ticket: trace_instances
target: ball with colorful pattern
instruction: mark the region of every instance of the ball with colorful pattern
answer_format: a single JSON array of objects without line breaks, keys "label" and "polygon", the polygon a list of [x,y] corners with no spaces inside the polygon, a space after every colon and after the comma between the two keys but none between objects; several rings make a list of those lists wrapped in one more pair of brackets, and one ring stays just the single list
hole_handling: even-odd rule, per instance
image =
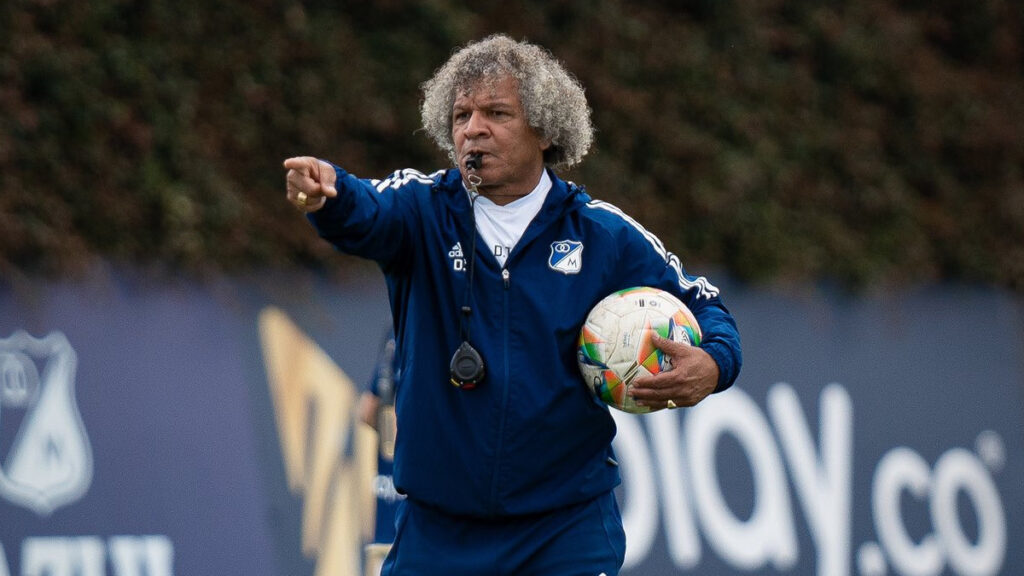
[{"label": "ball with colorful pattern", "polygon": [[634,287],[618,291],[601,300],[591,310],[580,332],[577,357],[579,368],[587,387],[596,398],[608,406],[628,413],[641,414],[656,411],[646,406],[637,405],[628,393],[635,378],[643,374],[656,374],[671,369],[670,358],[652,344],[651,337],[654,332],[665,338],[699,347],[702,333],[695,318],[687,306],[671,293],[654,287]]}]

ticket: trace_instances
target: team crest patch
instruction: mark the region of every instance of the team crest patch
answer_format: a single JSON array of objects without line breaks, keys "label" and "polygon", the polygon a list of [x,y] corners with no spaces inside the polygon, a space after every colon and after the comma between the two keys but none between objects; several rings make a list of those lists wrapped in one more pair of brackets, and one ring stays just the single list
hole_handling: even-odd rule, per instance
[{"label": "team crest patch", "polygon": [[0,497],[45,517],[61,506],[75,502],[84,495],[92,480],[92,452],[75,399],[74,388],[77,357],[66,337],[58,331],[40,339],[32,337],[23,331],[17,331],[10,338],[0,339],[0,405],[4,410],[0,431],[0,448],[7,454],[0,454]]},{"label": "team crest patch", "polygon": [[551,253],[548,264],[551,269],[566,274],[575,274],[580,272],[582,261],[582,252],[584,247],[582,242],[570,240],[562,240],[551,243]]}]

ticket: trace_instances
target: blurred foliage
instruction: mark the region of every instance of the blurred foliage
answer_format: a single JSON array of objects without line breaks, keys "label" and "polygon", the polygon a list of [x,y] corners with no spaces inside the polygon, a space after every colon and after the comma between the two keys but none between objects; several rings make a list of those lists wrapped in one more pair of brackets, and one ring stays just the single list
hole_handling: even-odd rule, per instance
[{"label": "blurred foliage", "polygon": [[334,160],[359,175],[378,177],[403,166],[432,170],[447,162],[419,130],[419,85],[458,46],[497,30],[547,46],[586,86],[598,130],[596,145],[583,165],[565,176],[586,185],[591,194],[623,207],[660,236],[693,272],[716,268],[748,283],[838,282],[855,287],[961,281],[1024,289],[1024,14],[1009,0],[868,0],[864,1],[700,0],[690,2],[543,0],[470,8],[449,0],[353,2],[150,0],[11,0],[0,5],[0,276],[74,276],[103,261],[194,274],[297,267],[326,272],[355,265],[319,240],[284,199],[282,159],[304,153]]}]

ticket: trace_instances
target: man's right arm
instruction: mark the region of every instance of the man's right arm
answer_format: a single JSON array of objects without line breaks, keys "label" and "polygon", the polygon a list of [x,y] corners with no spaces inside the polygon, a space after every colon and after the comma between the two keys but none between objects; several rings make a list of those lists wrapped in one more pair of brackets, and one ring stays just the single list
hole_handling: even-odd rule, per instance
[{"label": "man's right arm", "polygon": [[[289,171],[287,177],[287,198],[300,210],[304,212],[321,237],[345,253],[373,260],[386,268],[402,256],[406,239],[410,237],[408,228],[415,221],[409,209],[410,203],[403,200],[407,196],[400,187],[376,187],[374,181],[360,179],[329,163],[312,157],[286,159],[285,166]],[[305,204],[300,202],[300,193],[305,194]]]}]

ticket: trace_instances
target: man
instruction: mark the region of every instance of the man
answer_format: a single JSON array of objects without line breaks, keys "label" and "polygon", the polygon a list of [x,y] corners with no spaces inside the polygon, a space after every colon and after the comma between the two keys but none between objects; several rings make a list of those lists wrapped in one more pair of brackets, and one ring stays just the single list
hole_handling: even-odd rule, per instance
[{"label": "man", "polygon": [[[345,252],[376,260],[386,275],[403,378],[397,388],[396,488],[408,496],[398,507],[396,539],[382,572],[385,576],[517,574],[572,576],[617,575],[626,544],[613,489],[620,481],[611,443],[616,430],[612,416],[583,384],[576,365],[577,335],[590,308],[610,292],[640,284],[669,290],[691,307],[705,335],[699,348],[659,339],[654,342],[671,356],[673,370],[634,382],[634,400],[655,408],[690,406],[733,383],[741,366],[740,336],[715,287],[701,277],[690,276],[655,237],[613,206],[590,198],[582,188],[559,179],[553,170],[578,164],[589,148],[593,132],[583,89],[546,50],[499,35],[463,47],[423,85],[422,117],[425,130],[451,158],[455,168],[427,175],[407,169],[384,180],[361,180],[338,167],[307,156],[285,160],[287,199],[307,214],[321,236]],[[463,354],[475,349],[483,369]],[[557,257],[569,250],[575,253],[569,264]]]}]

